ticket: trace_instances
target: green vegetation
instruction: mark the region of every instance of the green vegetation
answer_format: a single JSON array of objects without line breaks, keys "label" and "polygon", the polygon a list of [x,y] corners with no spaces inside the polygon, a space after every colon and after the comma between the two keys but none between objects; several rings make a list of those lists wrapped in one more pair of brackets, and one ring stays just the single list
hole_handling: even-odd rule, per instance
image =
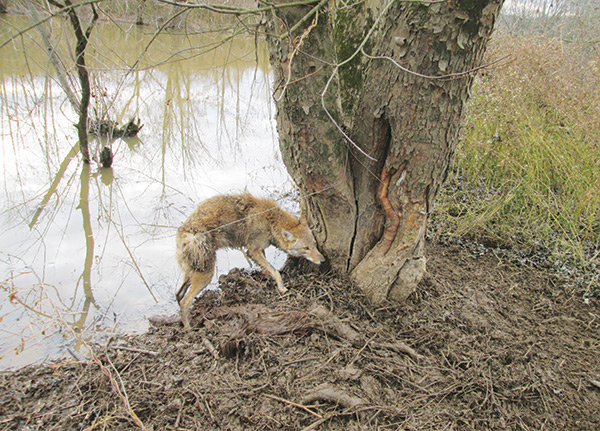
[{"label": "green vegetation", "polygon": [[545,38],[496,35],[488,50],[488,59],[493,60],[511,54],[503,64],[485,71],[477,78],[464,122],[463,133],[445,189],[441,192],[433,219],[438,226],[438,235],[454,237],[469,237],[489,246],[516,249],[528,256],[542,256],[547,264],[560,268],[566,262],[584,272],[595,273],[600,269],[600,96],[598,56],[582,55],[581,48]]}]

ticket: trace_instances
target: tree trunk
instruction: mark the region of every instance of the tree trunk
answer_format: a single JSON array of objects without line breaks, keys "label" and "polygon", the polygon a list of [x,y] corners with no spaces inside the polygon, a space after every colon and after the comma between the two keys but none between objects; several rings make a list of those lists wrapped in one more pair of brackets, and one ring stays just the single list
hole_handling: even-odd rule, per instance
[{"label": "tree trunk", "polygon": [[56,0],[48,0],[48,2],[56,7],[63,9],[68,8],[66,11],[72,26],[76,38],[75,55],[76,53],[75,61],[81,88],[81,98],[77,107],[79,116],[77,127],[80,150],[83,161],[86,164],[90,162],[90,157],[88,145],[87,127],[88,119],[88,110],[90,99],[90,89],[89,74],[85,62],[85,53],[91,32],[98,17],[96,9],[93,3],[91,4],[92,14],[91,20],[85,32],[82,27],[81,22],[74,6],[70,0],[64,0],[64,5]]},{"label": "tree trunk", "polygon": [[445,177],[458,136],[461,118],[473,77],[473,69],[479,66],[503,0],[459,1],[423,3],[377,0],[373,2],[357,2],[349,6],[324,0],[318,5],[274,9],[267,30],[271,61],[275,69],[277,121],[282,156],[291,176],[307,197],[307,218],[323,251],[334,269],[350,274],[371,301],[377,303],[389,298],[402,301],[414,290],[425,270],[423,251],[424,233],[434,200]]},{"label": "tree trunk", "polygon": [[[75,60],[82,92],[79,107],[79,120],[77,126],[80,149],[84,163],[90,163],[87,132],[88,110],[90,99],[90,87],[89,76],[85,61],[85,52],[91,31],[95,22],[99,17],[93,4],[92,3],[92,9],[93,13],[91,21],[84,34],[78,15],[72,6],[68,11],[68,15],[70,19],[77,41],[75,49],[76,53]],[[64,0],[67,7],[72,5],[70,0]]]}]

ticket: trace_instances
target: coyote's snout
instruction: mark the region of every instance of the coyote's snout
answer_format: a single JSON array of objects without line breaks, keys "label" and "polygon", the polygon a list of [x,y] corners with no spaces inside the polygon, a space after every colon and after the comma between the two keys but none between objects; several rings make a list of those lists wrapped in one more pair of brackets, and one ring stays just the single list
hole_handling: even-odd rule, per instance
[{"label": "coyote's snout", "polygon": [[181,311],[182,320],[185,327],[189,328],[189,308],[196,295],[209,284],[213,276],[217,249],[230,248],[240,249],[275,280],[278,291],[282,293],[286,292],[280,273],[266,260],[264,250],[271,244],[293,256],[305,258],[317,264],[324,262],[324,257],[318,250],[313,236],[304,219],[299,219],[279,207],[273,200],[256,198],[248,193],[237,195],[224,195],[211,198],[201,203],[196,210],[177,231],[177,260],[185,273],[183,283],[176,295]]}]

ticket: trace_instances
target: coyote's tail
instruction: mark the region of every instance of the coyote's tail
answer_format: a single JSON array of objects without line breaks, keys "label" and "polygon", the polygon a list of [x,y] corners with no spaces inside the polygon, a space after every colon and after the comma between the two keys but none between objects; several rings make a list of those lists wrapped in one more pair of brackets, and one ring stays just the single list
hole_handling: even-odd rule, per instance
[{"label": "coyote's tail", "polygon": [[216,251],[213,240],[205,233],[195,233],[179,230],[177,236],[177,258],[181,266],[185,273],[184,280],[176,295],[177,300],[180,304],[189,289],[193,273],[211,271],[214,267],[216,256]]},{"label": "coyote's tail", "polygon": [[179,232],[177,256],[184,269],[194,271],[202,272],[211,268],[214,264],[216,250],[213,242],[207,234],[201,233],[194,234],[190,232]]}]

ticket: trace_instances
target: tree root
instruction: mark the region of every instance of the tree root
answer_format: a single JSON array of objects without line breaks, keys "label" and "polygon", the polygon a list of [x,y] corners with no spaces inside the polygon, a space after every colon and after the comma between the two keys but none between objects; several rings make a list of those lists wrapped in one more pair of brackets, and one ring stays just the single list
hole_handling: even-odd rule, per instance
[{"label": "tree root", "polygon": [[353,346],[358,347],[364,344],[364,338],[357,332],[344,323],[334,314],[318,303],[314,303],[308,310],[309,314],[319,319],[320,323],[322,323],[326,331],[330,333],[337,338],[349,341]]},{"label": "tree root", "polygon": [[363,399],[349,394],[343,390],[327,383],[319,386],[313,391],[306,395],[302,400],[303,405],[309,404],[315,401],[325,401],[337,404],[345,408],[353,408],[367,403]]},{"label": "tree root", "polygon": [[314,326],[314,322],[305,312],[299,311],[283,311],[275,310],[260,304],[247,304],[242,306],[223,306],[212,310],[207,314],[209,318],[228,319],[236,317],[241,318],[243,322],[242,329],[244,333],[254,332],[259,334],[268,335],[280,335],[285,333],[302,331],[310,329]]},{"label": "tree root", "polygon": [[343,339],[348,341],[355,347],[363,347],[368,343],[371,347],[388,350],[392,350],[398,353],[406,354],[415,360],[424,358],[403,342],[387,343],[381,343],[368,341],[360,334],[342,321],[334,314],[321,305],[314,303],[309,310],[309,314],[319,319],[326,331],[338,339]]},{"label": "tree root", "polygon": [[393,343],[373,343],[373,346],[379,348],[388,350],[392,350],[398,353],[402,353],[406,354],[415,360],[423,359],[423,356],[419,354],[413,349],[404,343],[402,342],[397,342]]}]

